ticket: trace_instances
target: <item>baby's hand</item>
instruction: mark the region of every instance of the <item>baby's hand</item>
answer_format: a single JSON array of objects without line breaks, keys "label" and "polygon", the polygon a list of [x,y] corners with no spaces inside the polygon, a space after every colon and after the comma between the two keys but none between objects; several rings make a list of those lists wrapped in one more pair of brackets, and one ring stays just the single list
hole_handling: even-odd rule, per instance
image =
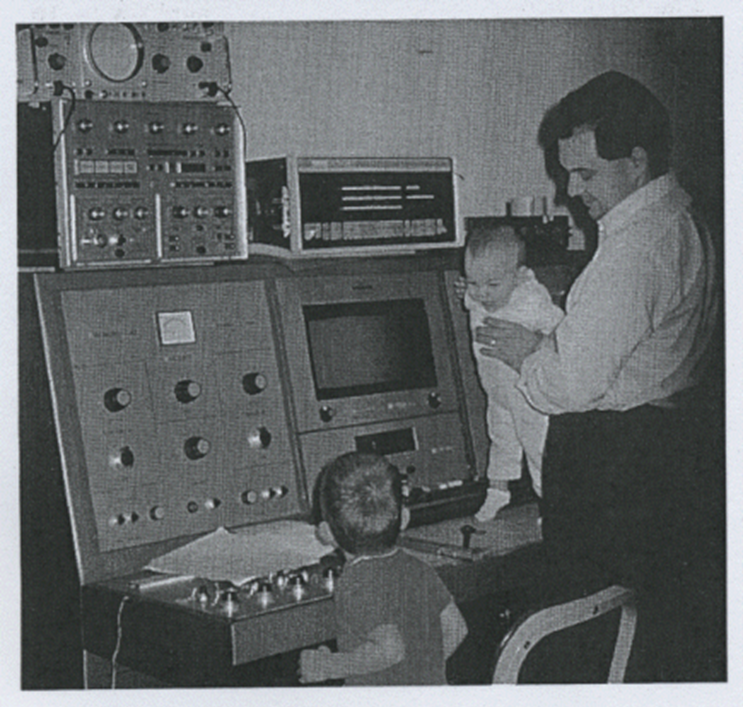
[{"label": "baby's hand", "polygon": [[466,291],[467,286],[466,277],[460,275],[455,278],[453,285],[455,295],[460,299],[464,299]]},{"label": "baby's hand", "polygon": [[306,649],[301,651],[299,665],[299,676],[300,682],[304,684],[320,682],[328,679],[330,675],[330,662],[332,653],[327,646],[321,646],[317,649]]}]

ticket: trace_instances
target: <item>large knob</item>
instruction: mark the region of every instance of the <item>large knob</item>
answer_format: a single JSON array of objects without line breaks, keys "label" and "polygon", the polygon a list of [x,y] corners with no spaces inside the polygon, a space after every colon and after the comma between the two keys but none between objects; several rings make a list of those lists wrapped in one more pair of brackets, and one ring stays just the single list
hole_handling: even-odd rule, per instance
[{"label": "large knob", "polygon": [[228,218],[232,213],[232,209],[228,206],[217,206],[214,211],[215,216],[218,218]]},{"label": "large knob", "polygon": [[209,453],[211,446],[209,441],[202,437],[198,436],[194,436],[187,439],[184,444],[184,450],[187,457],[192,460],[197,460],[203,458]]},{"label": "large knob", "polygon": [[117,207],[113,209],[112,215],[114,219],[119,221],[124,219],[129,216],[129,209],[125,207]]},{"label": "large knob", "polygon": [[182,127],[182,132],[186,135],[192,135],[198,131],[198,125],[192,122],[185,122]]},{"label": "large knob", "polygon": [[105,209],[101,207],[91,207],[88,212],[88,216],[90,220],[97,221],[101,220],[105,217],[106,213]]},{"label": "large knob", "polygon": [[121,134],[127,133],[129,129],[129,122],[125,120],[118,120],[114,122],[113,127],[115,132]]},{"label": "large knob", "polygon": [[214,127],[214,132],[216,135],[223,136],[230,132],[230,125],[226,123],[220,123]]},{"label": "large knob", "polygon": [[186,379],[178,382],[173,390],[178,401],[185,404],[192,402],[200,396],[201,392],[201,387],[199,383]]},{"label": "large knob", "polygon": [[79,120],[77,124],[78,130],[82,133],[88,133],[93,127],[93,121],[87,118],[84,118]]},{"label": "large knob", "polygon": [[132,450],[129,446],[123,446],[116,455],[112,456],[109,463],[114,467],[118,468],[122,467],[127,468],[133,467],[135,460],[134,454]]},{"label": "large knob", "polygon": [[243,388],[248,395],[255,395],[263,391],[267,386],[267,379],[261,372],[250,372],[244,376],[242,382]]},{"label": "large knob", "polygon": [[252,431],[248,436],[248,444],[251,449],[265,449],[269,447],[272,439],[272,435],[268,429],[262,426]]},{"label": "large knob", "polygon": [[122,410],[130,404],[132,399],[131,394],[123,388],[110,388],[104,395],[104,406],[111,412],[117,412]]},{"label": "large knob", "polygon": [[48,58],[48,63],[51,69],[57,71],[61,71],[66,65],[67,60],[65,56],[61,54],[57,53],[52,53]]},{"label": "large knob", "polygon": [[169,69],[171,65],[171,61],[169,57],[165,55],[159,53],[152,56],[152,66],[155,71],[160,74],[165,73]]},{"label": "large knob", "polygon": [[149,125],[149,132],[152,134],[161,134],[164,130],[164,123],[161,121],[152,121]]},{"label": "large knob", "polygon": [[194,208],[193,213],[196,218],[203,219],[209,215],[209,208],[202,206],[198,206]]}]

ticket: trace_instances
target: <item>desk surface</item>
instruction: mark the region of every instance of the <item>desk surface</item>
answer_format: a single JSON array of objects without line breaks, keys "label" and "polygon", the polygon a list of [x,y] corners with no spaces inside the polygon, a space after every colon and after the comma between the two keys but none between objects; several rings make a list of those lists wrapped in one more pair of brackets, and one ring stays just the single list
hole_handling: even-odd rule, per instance
[{"label": "desk surface", "polygon": [[[332,600],[330,596],[292,606],[269,610],[254,616],[230,618],[223,615],[214,615],[128,590],[124,580],[115,580],[83,586],[83,611],[84,645],[86,650],[109,659],[116,645],[117,617],[123,621],[120,655],[121,664],[165,677],[173,675],[175,684],[214,684],[210,678],[220,680],[227,668],[334,639],[335,630]],[[471,601],[484,596],[527,587],[540,570],[538,510],[534,504],[504,510],[494,521],[481,523],[471,517],[418,527],[407,534],[413,553],[434,566],[458,603]],[[452,554],[462,545],[461,527],[467,523],[476,529],[471,539],[472,560]]]}]

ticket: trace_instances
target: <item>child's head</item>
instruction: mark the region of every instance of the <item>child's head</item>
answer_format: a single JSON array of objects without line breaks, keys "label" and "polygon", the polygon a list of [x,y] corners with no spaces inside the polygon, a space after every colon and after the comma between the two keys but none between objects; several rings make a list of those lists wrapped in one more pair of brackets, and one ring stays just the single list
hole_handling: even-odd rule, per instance
[{"label": "child's head", "polygon": [[325,466],[321,472],[317,490],[322,518],[329,528],[336,543],[345,551],[354,555],[381,553],[393,547],[403,525],[402,482],[399,470],[383,457],[375,454],[352,452],[340,456]]},{"label": "child's head", "polygon": [[517,269],[525,263],[526,245],[511,225],[484,225],[476,227],[468,233],[465,250],[465,274],[467,282],[467,292],[471,298],[482,305],[487,311],[492,312],[506,305],[517,282]]}]

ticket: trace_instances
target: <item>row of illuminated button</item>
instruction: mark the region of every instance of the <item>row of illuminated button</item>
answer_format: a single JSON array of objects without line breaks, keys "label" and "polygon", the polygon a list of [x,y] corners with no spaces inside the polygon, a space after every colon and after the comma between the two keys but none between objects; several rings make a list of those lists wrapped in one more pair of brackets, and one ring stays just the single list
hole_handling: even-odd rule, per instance
[{"label": "row of illuminated button", "polygon": [[[122,387],[114,387],[109,389],[104,393],[103,402],[106,409],[113,413],[120,411],[132,404],[132,393]],[[177,382],[173,389],[173,393],[178,401],[184,404],[191,403],[202,395],[202,384],[190,379],[184,379]],[[265,376],[259,372],[251,372],[243,376],[242,383],[243,390],[249,395],[257,395],[266,389],[268,382]]]},{"label": "row of illuminated button", "polygon": [[[118,134],[124,134],[129,133],[131,126],[130,122],[125,119],[119,119],[112,122],[108,125],[109,130]],[[198,123],[191,121],[185,121],[178,126],[177,132],[183,135],[190,136],[198,133],[201,129]],[[163,121],[155,120],[145,125],[145,131],[150,134],[157,135],[164,133],[166,126]],[[206,130],[217,136],[225,136],[229,134],[231,130],[230,124],[222,122]],[[80,133],[88,133],[96,126],[91,118],[81,118],[77,123],[77,128]]]},{"label": "row of illuminated button", "polygon": [[[250,505],[260,502],[282,499],[288,494],[289,490],[285,485],[269,487],[259,491],[247,490],[241,493],[239,499],[242,504]],[[219,498],[213,497],[205,500],[203,504],[193,500],[188,501],[185,507],[185,511],[190,514],[195,514],[201,511],[211,512],[220,508],[223,503]],[[124,513],[119,513],[109,518],[108,523],[113,527],[135,524],[143,519],[142,515],[135,511]],[[144,520],[159,521],[164,520],[167,510],[163,505],[157,505],[150,508]]]},{"label": "row of illuminated button", "polygon": [[136,174],[138,171],[138,165],[137,161],[95,159],[97,160],[76,159],[74,162],[74,169],[75,175],[88,174]]}]

